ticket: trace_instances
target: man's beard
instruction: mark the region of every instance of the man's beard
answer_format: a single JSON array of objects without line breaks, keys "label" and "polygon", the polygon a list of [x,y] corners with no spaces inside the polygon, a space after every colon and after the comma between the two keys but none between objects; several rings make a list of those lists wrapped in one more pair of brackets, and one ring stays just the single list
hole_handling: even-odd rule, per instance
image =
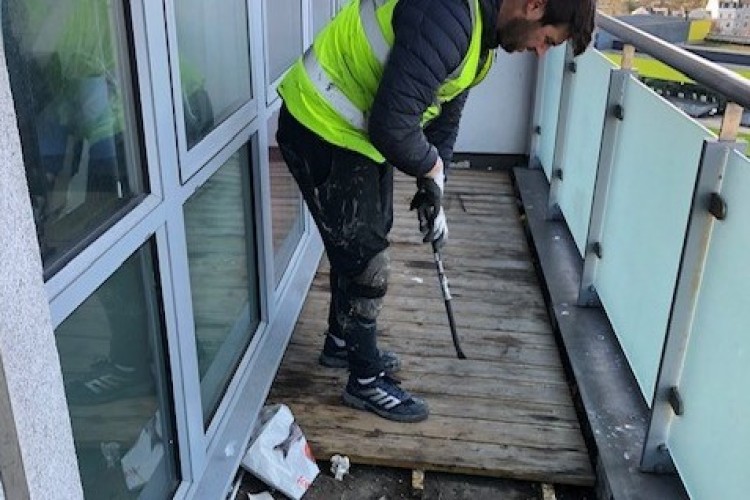
[{"label": "man's beard", "polygon": [[510,53],[522,50],[526,50],[529,35],[535,27],[539,24],[534,21],[529,21],[522,18],[516,18],[508,21],[497,29],[497,39],[500,45],[505,51]]}]

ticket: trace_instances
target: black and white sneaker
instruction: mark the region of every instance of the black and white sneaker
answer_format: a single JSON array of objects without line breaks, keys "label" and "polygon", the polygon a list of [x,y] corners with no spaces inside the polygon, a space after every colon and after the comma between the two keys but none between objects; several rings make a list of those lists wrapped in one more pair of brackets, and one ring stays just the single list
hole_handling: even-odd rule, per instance
[{"label": "black and white sneaker", "polygon": [[[348,355],[346,346],[339,346],[333,339],[331,335],[327,334],[323,349],[319,357],[319,364],[329,368],[349,368]],[[394,352],[383,350],[378,350],[385,372],[389,374],[395,373],[400,370],[401,366],[400,360]]]},{"label": "black and white sneaker", "polygon": [[358,409],[371,411],[384,418],[400,422],[417,422],[425,420],[429,414],[428,406],[422,399],[414,397],[399,387],[399,381],[383,373],[375,378],[371,383],[360,384],[356,377],[350,376],[342,398],[345,405]]}]

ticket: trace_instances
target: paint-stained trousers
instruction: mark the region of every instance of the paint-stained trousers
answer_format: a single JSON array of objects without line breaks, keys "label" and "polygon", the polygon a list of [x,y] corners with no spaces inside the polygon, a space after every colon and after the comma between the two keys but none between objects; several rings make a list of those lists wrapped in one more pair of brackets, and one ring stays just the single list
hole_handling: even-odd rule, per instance
[{"label": "paint-stained trousers", "polygon": [[353,375],[362,378],[374,376],[383,370],[377,347],[376,332],[377,319],[387,287],[389,269],[388,248],[388,236],[393,220],[393,168],[387,164],[379,164],[362,155],[330,144],[302,125],[282,106],[280,113],[277,140],[282,154],[303,196],[321,235],[330,264],[331,301],[329,311],[329,331],[347,342],[350,369]]}]

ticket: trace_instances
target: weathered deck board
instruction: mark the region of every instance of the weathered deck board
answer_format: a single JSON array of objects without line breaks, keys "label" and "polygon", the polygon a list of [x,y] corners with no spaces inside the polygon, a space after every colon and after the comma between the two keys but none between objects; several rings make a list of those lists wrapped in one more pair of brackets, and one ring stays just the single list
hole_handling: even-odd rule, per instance
[{"label": "weathered deck board", "polygon": [[469,360],[458,360],[455,356],[430,248],[420,242],[415,215],[406,209],[414,190],[413,180],[397,174],[394,195],[396,216],[392,234],[392,272],[384,309],[379,320],[380,346],[396,351],[402,358],[404,387],[426,398],[432,411],[429,420],[416,424],[397,424],[368,413],[349,409],[339,403],[347,372],[320,367],[316,362],[326,324],[328,301],[328,265],[324,258],[309,293],[268,400],[290,405],[318,458],[327,458],[336,453],[348,455],[353,462],[533,480],[550,483],[593,484],[593,475],[518,214],[510,179],[505,173],[462,170],[453,172],[447,186],[447,211],[451,238],[442,255],[453,293],[453,305],[462,346]]}]

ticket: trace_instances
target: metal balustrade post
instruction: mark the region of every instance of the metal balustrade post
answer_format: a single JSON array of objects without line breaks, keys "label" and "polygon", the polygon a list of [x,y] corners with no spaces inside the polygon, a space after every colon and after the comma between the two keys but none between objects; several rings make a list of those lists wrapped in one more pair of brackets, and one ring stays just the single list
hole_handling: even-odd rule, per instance
[{"label": "metal balustrade post", "polygon": [[736,149],[742,151],[744,145],[733,141],[737,131],[727,133],[727,124],[738,120],[737,116],[742,114],[742,109],[735,105],[728,106],[720,138],[731,137],[731,140],[713,140],[704,142],[680,264],[673,297],[659,371],[654,392],[650,421],[641,458],[641,469],[648,472],[667,473],[675,472],[675,467],[667,443],[671,423],[685,412],[690,412],[690,401],[684,402],[678,389],[692,327],[714,226],[725,217],[728,209],[720,194],[725,171],[730,152]]},{"label": "metal balustrade post", "polygon": [[619,133],[621,123],[625,118],[625,111],[623,107],[624,97],[627,82],[632,76],[632,71],[625,69],[612,69],[611,74],[601,144],[589,223],[578,301],[579,306],[599,306],[600,302],[594,285],[597,269],[600,261],[606,255],[606,248],[602,243],[603,228],[613,166],[616,158]]},{"label": "metal balustrade post", "polygon": [[558,220],[562,218],[562,213],[559,205],[560,189],[564,178],[562,160],[565,154],[567,129],[567,124],[570,113],[572,87],[575,81],[577,67],[571,45],[567,43],[565,58],[557,124],[555,134],[555,141],[551,171],[550,186],[546,219],[551,220]]}]

